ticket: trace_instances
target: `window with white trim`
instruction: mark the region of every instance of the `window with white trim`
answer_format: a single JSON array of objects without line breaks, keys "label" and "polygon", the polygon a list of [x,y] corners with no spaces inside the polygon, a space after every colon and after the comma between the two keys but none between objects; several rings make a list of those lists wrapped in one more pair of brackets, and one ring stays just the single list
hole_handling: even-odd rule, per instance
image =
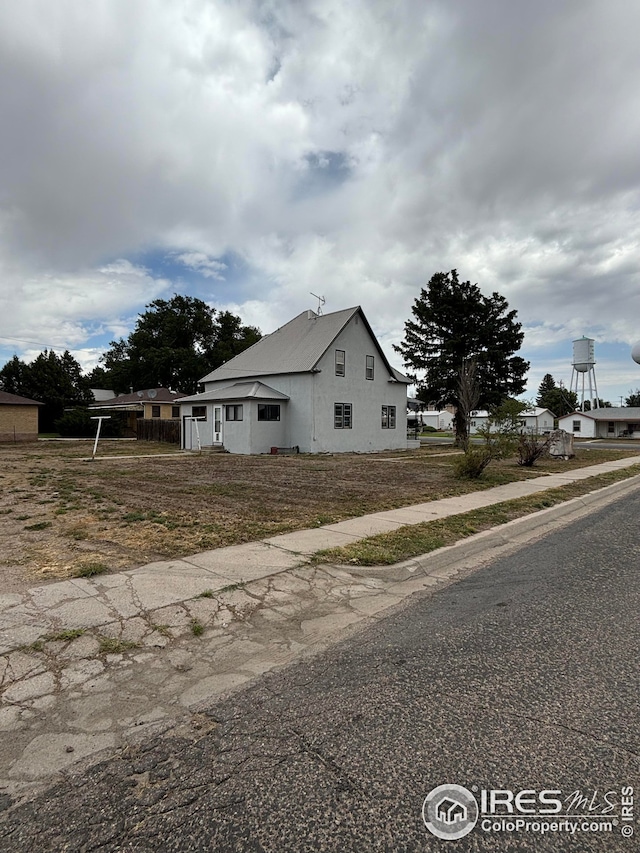
[{"label": "window with white trim", "polygon": [[352,403],[334,403],[334,429],[352,429]]},{"label": "window with white trim", "polygon": [[207,406],[192,406],[192,417],[195,418],[206,421],[207,417]]},{"label": "window with white trim", "polygon": [[344,350],[335,349],[335,376],[346,376],[346,355]]},{"label": "window with white trim", "polygon": [[574,420],[573,423],[573,431],[574,433],[582,431],[581,430],[581,422],[578,420]]},{"label": "window with white trim", "polygon": [[232,404],[225,407],[226,411],[225,416],[226,421],[243,421],[243,404]]},{"label": "window with white trim", "polygon": [[383,404],[381,411],[381,423],[382,429],[396,429],[396,406],[384,406]]},{"label": "window with white trim", "polygon": [[374,380],[374,356],[370,355],[366,355],[365,372],[365,378],[368,380]]}]

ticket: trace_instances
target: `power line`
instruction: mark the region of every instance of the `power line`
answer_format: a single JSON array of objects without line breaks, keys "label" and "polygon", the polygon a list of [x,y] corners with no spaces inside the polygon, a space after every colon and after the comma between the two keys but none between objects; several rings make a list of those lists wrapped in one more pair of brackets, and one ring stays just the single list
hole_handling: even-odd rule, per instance
[{"label": "power line", "polygon": [[23,339],[15,337],[11,337],[0,335],[0,340],[11,342],[16,342],[33,344],[37,346],[42,347],[46,349],[52,349],[56,348],[59,349],[63,346],[66,349],[70,348],[66,345],[60,345],[42,344],[44,343],[27,339]]}]

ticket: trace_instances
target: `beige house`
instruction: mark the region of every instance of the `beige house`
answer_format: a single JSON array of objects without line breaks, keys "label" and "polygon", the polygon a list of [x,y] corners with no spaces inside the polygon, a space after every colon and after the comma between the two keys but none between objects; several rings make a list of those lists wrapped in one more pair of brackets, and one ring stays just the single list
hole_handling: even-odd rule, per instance
[{"label": "beige house", "polygon": [[91,404],[88,408],[96,414],[110,414],[123,413],[126,419],[126,428],[136,435],[138,419],[150,419],[167,420],[180,418],[180,408],[178,402],[184,395],[180,392],[162,388],[147,389],[117,396]]},{"label": "beige house", "polygon": [[39,407],[43,405],[42,403],[2,391],[0,391],[0,442],[36,441],[38,437],[38,419]]}]

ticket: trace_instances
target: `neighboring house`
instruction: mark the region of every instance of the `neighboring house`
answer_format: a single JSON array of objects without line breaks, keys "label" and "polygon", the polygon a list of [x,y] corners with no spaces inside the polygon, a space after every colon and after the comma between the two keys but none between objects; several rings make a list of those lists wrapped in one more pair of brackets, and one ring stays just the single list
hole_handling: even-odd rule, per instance
[{"label": "neighboring house", "polygon": [[438,430],[451,430],[453,426],[453,413],[447,410],[435,411],[428,410],[420,413],[419,418],[424,426],[430,426]]},{"label": "neighboring house", "polygon": [[541,435],[554,429],[554,415],[549,409],[538,407],[534,407],[533,409],[524,411],[521,415],[521,418],[524,422],[525,431]]},{"label": "neighboring house", "polygon": [[640,439],[640,407],[608,407],[585,412],[577,411],[558,419],[559,428],[571,433],[576,437],[589,438],[611,438],[626,437]]},{"label": "neighboring house", "polygon": [[[529,432],[540,435],[553,430],[554,426],[554,415],[550,410],[539,407],[535,407],[531,409],[523,411],[520,415],[521,428],[523,432]],[[475,434],[481,429],[486,428],[489,418],[489,412],[485,410],[478,410],[471,413],[470,424],[470,433]]]},{"label": "neighboring house", "polygon": [[407,448],[406,421],[408,378],[390,366],[360,306],[324,315],[307,310],[203,378],[204,392],[180,400],[183,422],[183,448],[197,447],[198,437],[202,446],[220,446],[233,453],[246,454],[270,453],[271,448],[296,447],[301,452],[365,452]]},{"label": "neighboring house", "polygon": [[0,390],[0,442],[36,441],[38,437],[38,418],[39,408],[43,403],[6,392]]},{"label": "neighboring house", "polygon": [[489,412],[486,410],[475,410],[470,413],[469,426],[469,430],[470,434],[475,434],[480,429],[486,428],[489,416]]},{"label": "neighboring house", "polygon": [[124,413],[127,429],[136,432],[136,423],[139,418],[150,419],[178,419],[180,415],[180,407],[177,403],[185,394],[160,387],[162,388],[148,389],[120,395],[88,405],[89,409],[97,414],[109,414]]}]

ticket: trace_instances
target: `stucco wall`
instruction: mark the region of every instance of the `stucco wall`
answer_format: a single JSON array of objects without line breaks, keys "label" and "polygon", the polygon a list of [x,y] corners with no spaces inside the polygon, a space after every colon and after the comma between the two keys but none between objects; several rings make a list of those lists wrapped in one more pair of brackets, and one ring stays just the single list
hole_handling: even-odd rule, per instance
[{"label": "stucco wall", "polygon": [[[314,377],[315,435],[312,448],[317,452],[369,452],[381,450],[406,448],[406,424],[407,386],[397,382],[389,382],[389,375],[376,346],[362,320],[356,314],[317,365],[321,372]],[[352,429],[335,429],[334,424],[334,403],[350,403],[352,407]],[[381,410],[383,405],[396,407],[396,429],[381,429]],[[335,349],[345,351],[345,376],[335,376]],[[366,355],[374,356],[374,380],[366,379]]]},{"label": "stucco wall", "polygon": [[[407,449],[406,422],[407,388],[405,384],[392,381],[376,346],[360,317],[356,315],[345,328],[318,364],[319,372],[259,376],[262,383],[288,396],[290,401],[281,401],[281,422],[258,422],[257,417],[257,401],[241,400],[245,408],[243,422],[224,422],[223,444],[232,453],[266,453],[273,446],[299,446],[301,452],[369,452],[391,449]],[[352,429],[334,429],[334,403],[350,403],[352,407]],[[383,429],[381,423],[382,405],[396,407],[396,426],[392,429]],[[335,376],[335,349],[345,350],[346,355],[345,376]],[[226,381],[205,384],[205,393],[227,388],[234,383]],[[366,378],[366,355],[374,356],[374,376],[372,380]],[[206,403],[209,412],[212,403]]]},{"label": "stucco wall", "polygon": [[38,407],[26,405],[0,405],[0,441],[24,441],[37,440],[38,432]]}]

